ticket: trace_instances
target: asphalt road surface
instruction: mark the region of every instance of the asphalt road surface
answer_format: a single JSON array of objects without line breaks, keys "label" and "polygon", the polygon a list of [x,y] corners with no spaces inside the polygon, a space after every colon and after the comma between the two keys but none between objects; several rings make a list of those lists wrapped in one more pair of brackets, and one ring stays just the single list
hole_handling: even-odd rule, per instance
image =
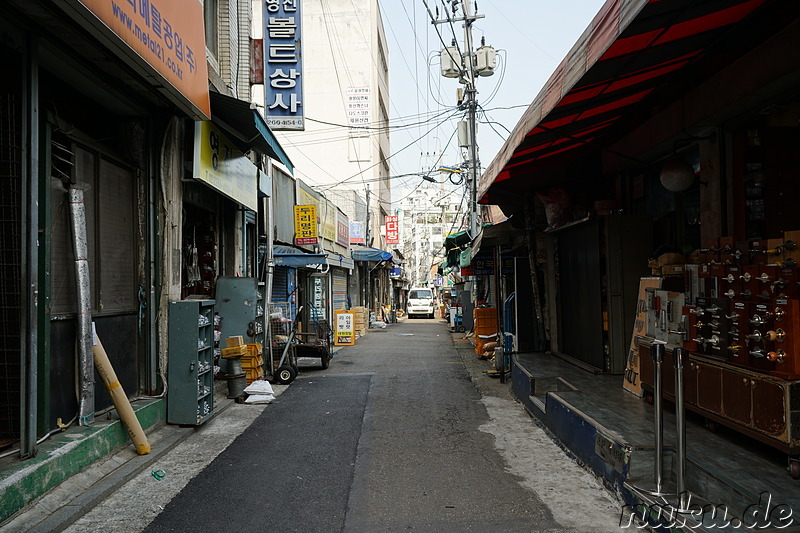
[{"label": "asphalt road surface", "polygon": [[[249,424],[229,445],[217,444],[210,436],[205,446],[225,449],[204,449],[202,442],[182,452],[180,446],[170,453],[214,457],[209,464],[181,486],[165,505],[152,505],[138,515],[151,513],[137,529],[130,520],[128,531],[167,532],[370,532],[411,531],[434,532],[588,532],[617,531],[619,505],[594,478],[575,465],[528,417],[510,397],[507,385],[497,385],[498,396],[484,396],[473,381],[480,372],[474,352],[456,348],[443,320],[414,319],[369,332],[356,346],[340,348],[328,370],[305,368],[291,386]],[[133,489],[134,496],[110,498],[98,515],[76,523],[70,530],[121,530],[101,513],[115,514],[124,522],[125,507],[142,498],[143,489]],[[218,418],[229,417],[254,406],[233,406]],[[147,491],[165,487],[145,478]]]}]

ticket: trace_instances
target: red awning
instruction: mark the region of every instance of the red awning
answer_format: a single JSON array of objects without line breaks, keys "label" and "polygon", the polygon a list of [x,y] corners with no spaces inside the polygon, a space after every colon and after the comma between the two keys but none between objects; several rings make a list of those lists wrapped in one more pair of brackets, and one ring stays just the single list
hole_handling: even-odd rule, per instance
[{"label": "red awning", "polygon": [[769,0],[608,0],[587,29],[526,111],[502,148],[481,177],[478,194],[483,203],[492,203],[493,185],[510,179],[521,172],[528,173],[551,163],[554,157],[582,153],[600,136],[607,132],[677,73],[697,60],[731,28]]}]

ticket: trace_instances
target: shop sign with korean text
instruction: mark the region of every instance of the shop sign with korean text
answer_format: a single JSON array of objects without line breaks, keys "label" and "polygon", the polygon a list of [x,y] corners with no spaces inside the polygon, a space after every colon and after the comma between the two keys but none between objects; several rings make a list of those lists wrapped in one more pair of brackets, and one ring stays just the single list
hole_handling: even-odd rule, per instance
[{"label": "shop sign with korean text", "polygon": [[224,136],[214,124],[208,121],[196,121],[195,126],[194,163],[194,178],[204,182],[216,190],[245,207],[254,211],[258,211],[258,205],[257,178],[258,170],[256,166]]},{"label": "shop sign with korean text", "polygon": [[347,215],[337,210],[337,226],[336,243],[348,248],[350,241],[350,237],[349,233],[350,227],[349,221]]},{"label": "shop sign with korean text", "polygon": [[337,310],[335,312],[335,345],[353,345],[356,343],[355,332],[354,311]]},{"label": "shop sign with korean text", "polygon": [[494,253],[480,253],[474,257],[471,264],[474,268],[474,276],[480,276],[493,275],[495,266]]},{"label": "shop sign with korean text", "polygon": [[346,92],[347,102],[346,111],[347,115],[348,125],[353,126],[369,126],[371,118],[370,88],[366,86],[362,87],[348,87]]},{"label": "shop sign with korean text", "polygon": [[385,217],[386,234],[386,244],[399,244],[399,237],[398,216],[394,215],[390,215]]},{"label": "shop sign with korean text", "polygon": [[349,240],[350,244],[364,244],[365,242],[363,227],[363,222],[350,222],[350,235]]},{"label": "shop sign with korean text", "polygon": [[81,4],[95,16],[91,19],[85,18],[88,23],[104,32],[106,27],[128,45],[122,53],[141,59],[162,77],[169,92],[175,94],[179,102],[196,118],[210,118],[210,111],[203,3],[198,0],[80,0]]},{"label": "shop sign with korean text", "polygon": [[266,0],[264,38],[264,68],[266,103],[266,121],[272,130],[304,130],[302,61],[301,40],[302,27],[301,0]]},{"label": "shop sign with korean text", "polygon": [[300,246],[319,245],[319,239],[317,233],[317,205],[297,205],[294,207],[295,219],[295,244]]},{"label": "shop sign with korean text", "polygon": [[321,206],[323,210],[323,215],[321,219],[321,232],[324,239],[331,242],[335,242],[337,235],[337,216],[338,210],[333,203],[326,199],[322,199]]}]

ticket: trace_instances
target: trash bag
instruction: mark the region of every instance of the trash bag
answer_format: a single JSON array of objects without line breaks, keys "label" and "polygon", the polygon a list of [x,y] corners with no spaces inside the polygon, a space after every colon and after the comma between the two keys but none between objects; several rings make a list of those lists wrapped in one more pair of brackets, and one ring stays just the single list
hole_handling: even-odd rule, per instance
[{"label": "trash bag", "polygon": [[271,394],[266,394],[264,395],[249,395],[245,400],[245,404],[268,404],[272,402],[275,398],[275,396]]},{"label": "trash bag", "polygon": [[267,381],[261,380],[257,380],[248,385],[244,390],[244,392],[251,395],[274,395],[274,391],[271,384]]}]

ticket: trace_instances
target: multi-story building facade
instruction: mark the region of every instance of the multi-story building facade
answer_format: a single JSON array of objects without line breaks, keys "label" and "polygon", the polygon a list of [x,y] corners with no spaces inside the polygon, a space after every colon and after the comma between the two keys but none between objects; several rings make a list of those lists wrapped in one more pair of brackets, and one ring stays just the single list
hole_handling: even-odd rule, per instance
[{"label": "multi-story building facade", "polygon": [[406,274],[412,286],[422,286],[434,283],[438,266],[444,259],[444,241],[448,234],[461,230],[465,221],[464,210],[461,202],[463,191],[456,189],[446,189],[441,185],[426,184],[417,189],[401,201],[399,210],[401,222],[401,244],[406,263]]},{"label": "multi-story building facade", "polygon": [[[378,0],[304,0],[299,6],[300,20],[293,20],[301,33],[300,43],[302,60],[302,92],[296,106],[304,122],[304,130],[289,130],[275,123],[272,127],[282,145],[298,168],[295,177],[309,185],[322,197],[332,201],[348,216],[350,222],[361,223],[364,229],[365,245],[387,250],[381,227],[391,210],[391,196],[388,158],[390,154],[388,121],[389,98],[387,45]],[[278,112],[279,91],[266,74],[264,96],[254,93],[255,102],[265,107],[268,119]],[[264,12],[265,42],[270,40],[270,7],[268,3]],[[362,303],[363,291],[350,292],[353,304]],[[265,46],[265,64],[270,63],[269,49]],[[357,269],[350,269],[349,276],[359,276]],[[380,297],[374,304],[386,303]]]}]

